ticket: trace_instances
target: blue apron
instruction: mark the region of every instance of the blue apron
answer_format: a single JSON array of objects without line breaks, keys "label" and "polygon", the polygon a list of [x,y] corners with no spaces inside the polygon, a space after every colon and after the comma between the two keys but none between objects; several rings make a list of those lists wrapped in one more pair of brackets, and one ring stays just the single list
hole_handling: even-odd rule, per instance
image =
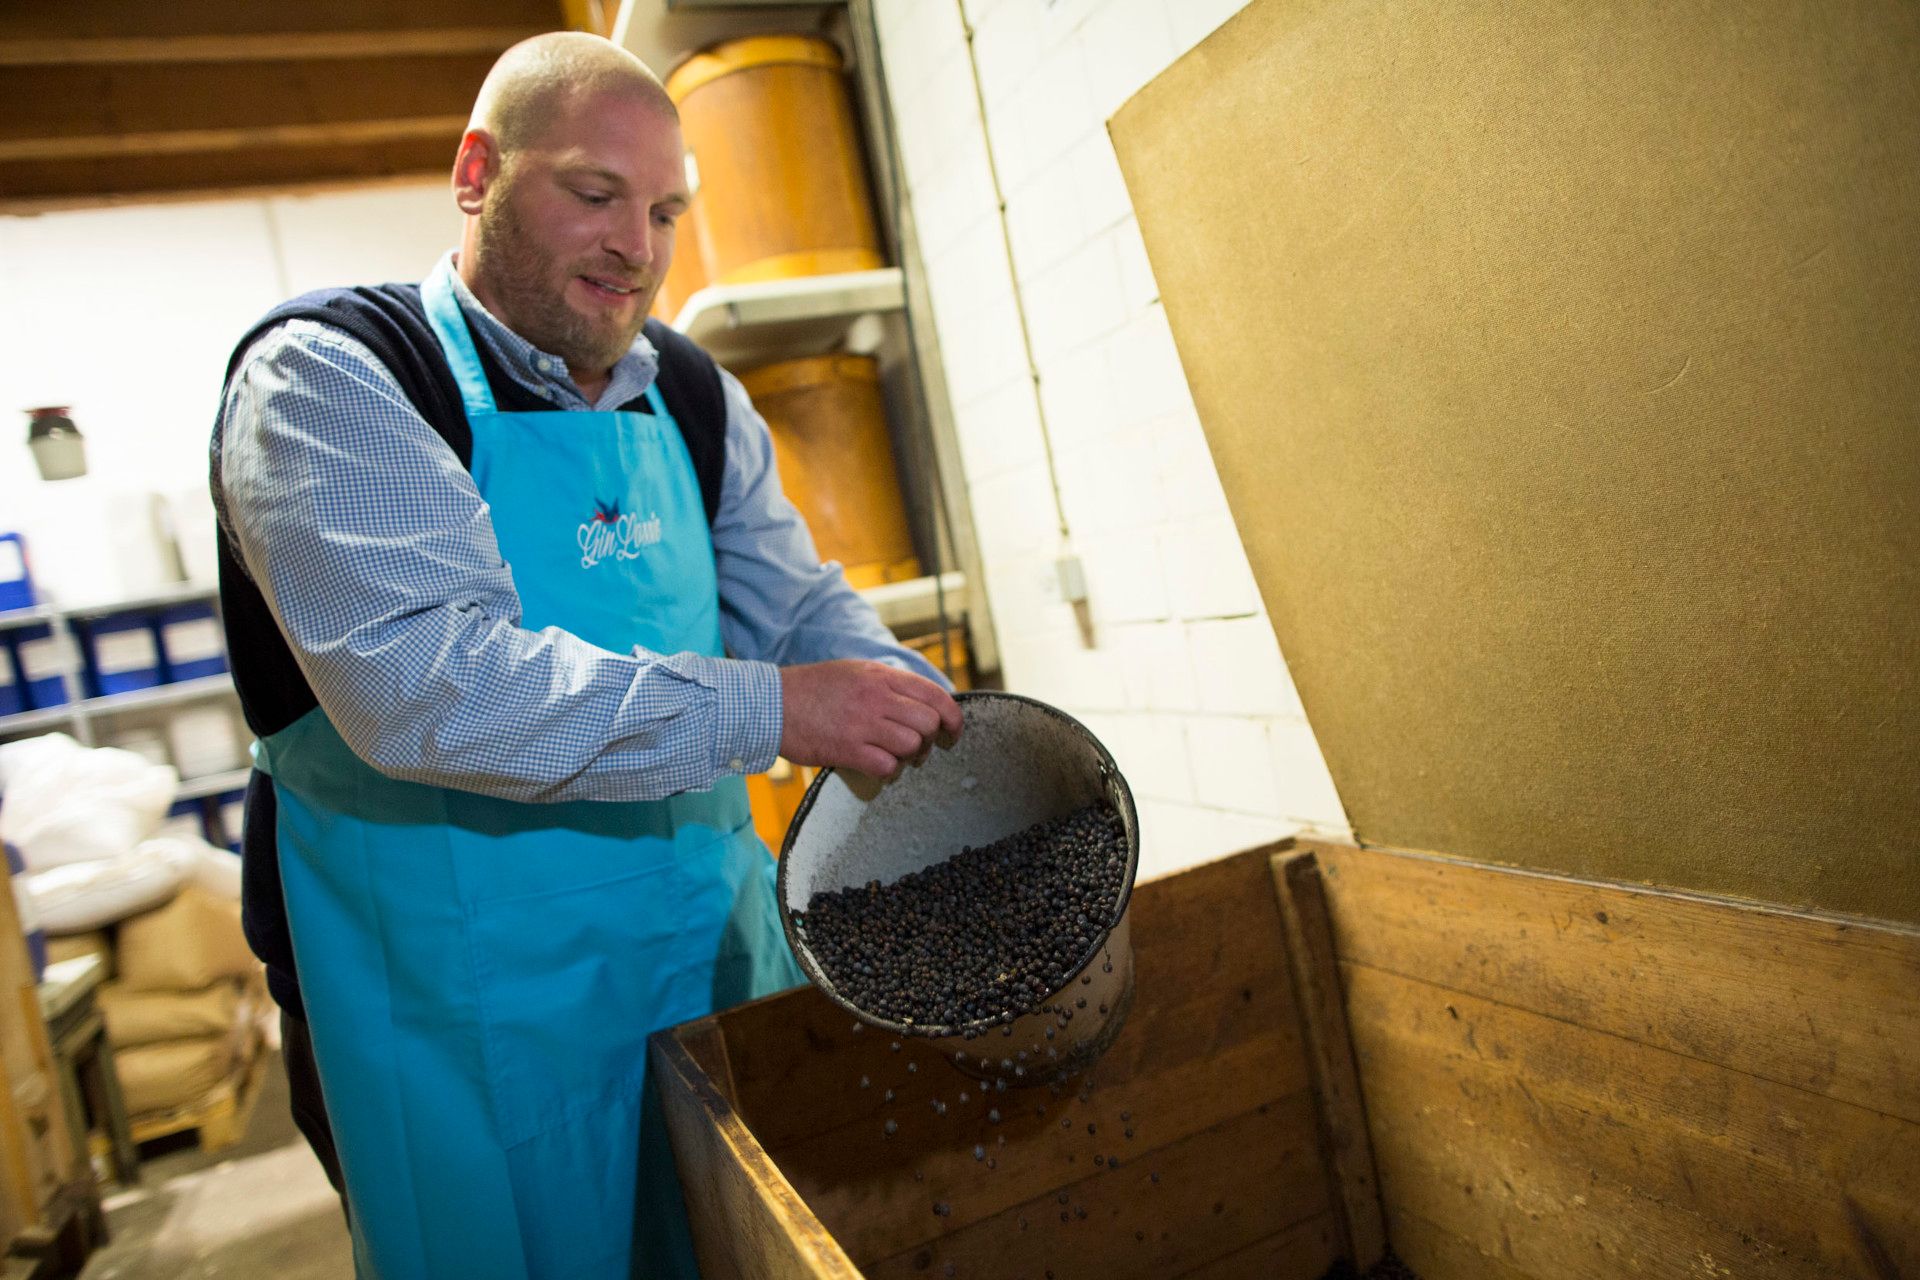
[{"label": "blue apron", "polygon": [[[258,746],[259,763],[275,782],[283,891],[326,1104],[345,1176],[358,1274],[388,1280],[583,1280],[696,1276],[680,1192],[657,1101],[646,1081],[646,1039],[651,1032],[802,981],[776,916],[773,861],[753,832],[742,779],[655,802],[534,805],[389,779],[359,760],[318,708]],[[686,445],[655,388],[646,393],[652,413],[498,412],[450,283],[437,272],[422,288],[429,318],[458,379],[474,438],[472,470],[522,601],[524,628],[558,627],[609,650],[722,654],[711,534]]]}]

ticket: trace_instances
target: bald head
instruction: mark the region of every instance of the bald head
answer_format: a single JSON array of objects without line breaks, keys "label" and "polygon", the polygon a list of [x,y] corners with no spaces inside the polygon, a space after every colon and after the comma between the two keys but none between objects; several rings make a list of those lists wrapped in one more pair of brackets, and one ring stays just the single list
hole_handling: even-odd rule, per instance
[{"label": "bald head", "polygon": [[502,160],[541,140],[552,126],[585,98],[607,95],[629,98],[659,110],[666,118],[677,121],[677,111],[660,80],[637,56],[599,36],[581,32],[551,32],[522,41],[505,51],[490,70],[477,97],[468,128],[485,130],[494,136]]},{"label": "bald head", "polygon": [[677,111],[660,83],[640,60],[603,38],[579,33],[553,33],[525,41],[504,53],[486,78],[454,160],[451,189],[465,218],[457,266],[462,278],[491,313],[542,351],[562,357],[589,401],[608,383],[610,366],[631,348],[672,257],[675,225],[693,202]]}]

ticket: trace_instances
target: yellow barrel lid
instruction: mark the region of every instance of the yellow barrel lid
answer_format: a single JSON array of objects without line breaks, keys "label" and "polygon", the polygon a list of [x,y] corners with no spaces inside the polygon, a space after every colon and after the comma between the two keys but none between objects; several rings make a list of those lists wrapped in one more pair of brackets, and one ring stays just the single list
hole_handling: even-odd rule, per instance
[{"label": "yellow barrel lid", "polygon": [[699,88],[724,76],[751,69],[780,64],[818,66],[838,73],[844,66],[839,48],[832,41],[819,37],[790,34],[753,36],[727,41],[697,52],[673,70],[664,83],[672,100],[678,105]]}]

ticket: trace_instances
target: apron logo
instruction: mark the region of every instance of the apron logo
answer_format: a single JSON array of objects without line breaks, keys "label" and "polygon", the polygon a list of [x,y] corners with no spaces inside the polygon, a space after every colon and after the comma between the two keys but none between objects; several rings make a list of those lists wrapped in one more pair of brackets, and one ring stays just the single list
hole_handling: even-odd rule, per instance
[{"label": "apron logo", "polygon": [[596,500],[593,518],[580,526],[577,534],[583,569],[590,569],[609,557],[621,561],[637,559],[644,548],[655,545],[662,541],[662,524],[657,512],[644,519],[634,514],[622,514],[618,502],[603,503]]}]

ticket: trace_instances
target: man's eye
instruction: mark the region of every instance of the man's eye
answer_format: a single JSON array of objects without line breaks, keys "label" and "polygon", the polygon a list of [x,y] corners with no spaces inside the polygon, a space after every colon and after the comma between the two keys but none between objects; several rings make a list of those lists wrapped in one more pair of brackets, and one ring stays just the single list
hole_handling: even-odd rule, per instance
[{"label": "man's eye", "polygon": [[664,228],[671,228],[676,224],[678,215],[669,211],[656,211],[655,216],[656,223]]},{"label": "man's eye", "polygon": [[574,194],[585,203],[591,206],[602,206],[610,202],[610,197],[603,193],[576,190]]}]

